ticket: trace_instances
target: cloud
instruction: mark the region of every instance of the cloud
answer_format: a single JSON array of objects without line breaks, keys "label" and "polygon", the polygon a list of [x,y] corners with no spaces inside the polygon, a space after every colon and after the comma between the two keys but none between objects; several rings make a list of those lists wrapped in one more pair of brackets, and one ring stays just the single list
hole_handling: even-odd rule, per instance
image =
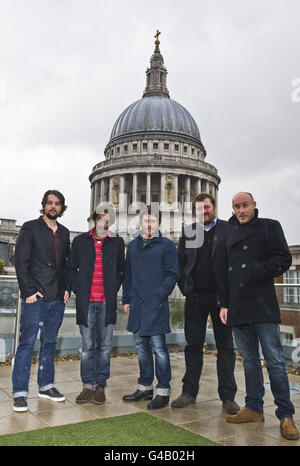
[{"label": "cloud", "polygon": [[0,52],[0,82],[5,83],[5,98],[0,99],[0,148],[2,181],[1,192],[5,202],[1,204],[0,217],[14,217],[21,223],[37,214],[42,193],[50,186],[60,188],[65,193],[69,207],[63,220],[73,230],[85,229],[90,189],[88,177],[94,165],[101,160],[115,120],[128,105],[141,97],[145,86],[145,72],[154,47],[154,35],[157,28],[161,31],[161,48],[168,71],[168,86],[171,97],[186,107],[197,122],[203,142],[208,152],[206,161],[216,166],[222,179],[219,198],[219,214],[224,217],[230,215],[231,198],[234,191],[249,190],[258,197],[261,214],[281,219],[290,242],[299,243],[299,222],[295,210],[299,200],[298,177],[300,104],[292,100],[292,81],[300,77],[298,58],[300,38],[298,23],[300,4],[295,0],[289,0],[288,4],[280,0],[249,1],[237,0],[190,0],[184,4],[178,0],[151,1],[151,7],[146,0],[90,0],[83,2],[78,0],[14,1],[3,0],[0,4],[0,38],[2,46]]}]

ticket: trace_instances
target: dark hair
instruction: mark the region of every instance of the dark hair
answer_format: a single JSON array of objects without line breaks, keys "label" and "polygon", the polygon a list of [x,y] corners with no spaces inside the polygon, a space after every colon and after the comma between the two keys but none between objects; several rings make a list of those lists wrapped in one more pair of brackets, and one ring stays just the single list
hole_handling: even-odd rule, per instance
[{"label": "dark hair", "polygon": [[158,207],[155,206],[151,204],[152,205],[147,205],[141,208],[140,213],[139,211],[139,216],[140,226],[142,223],[143,217],[146,215],[153,215],[158,221],[160,226],[161,222],[161,218],[162,214]]},{"label": "dark hair", "polygon": [[215,206],[216,202],[215,198],[210,194],[208,193],[201,193],[197,195],[194,200],[194,206],[196,202],[202,202],[206,199],[209,198],[213,206]]},{"label": "dark hair", "polygon": [[57,216],[60,217],[61,217],[67,208],[67,207],[65,204],[65,199],[63,195],[63,194],[56,190],[47,190],[45,193],[41,202],[43,208],[40,211],[41,215],[42,214],[46,213],[44,211],[48,198],[49,195],[53,195],[57,197],[60,201],[62,209],[61,213]]}]

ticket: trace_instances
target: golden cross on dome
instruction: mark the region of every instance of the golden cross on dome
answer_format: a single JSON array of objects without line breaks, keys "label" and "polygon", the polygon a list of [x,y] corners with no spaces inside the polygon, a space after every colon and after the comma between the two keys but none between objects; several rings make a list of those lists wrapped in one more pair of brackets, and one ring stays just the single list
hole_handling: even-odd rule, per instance
[{"label": "golden cross on dome", "polygon": [[160,41],[159,42],[158,38],[161,33],[161,32],[157,30],[156,35],[154,37],[156,38],[155,43],[155,51],[153,52],[157,52],[160,53],[160,51],[159,47]]}]

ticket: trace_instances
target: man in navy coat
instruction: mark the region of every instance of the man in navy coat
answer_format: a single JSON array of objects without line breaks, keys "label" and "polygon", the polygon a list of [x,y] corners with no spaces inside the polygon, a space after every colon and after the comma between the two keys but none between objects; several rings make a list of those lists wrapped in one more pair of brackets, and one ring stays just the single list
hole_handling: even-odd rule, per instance
[{"label": "man in navy coat", "polygon": [[[174,289],[179,273],[177,254],[175,244],[170,240],[162,236],[159,230],[160,218],[160,212],[151,206],[145,206],[140,213],[141,234],[129,243],[126,258],[122,301],[124,310],[129,316],[127,329],[134,333],[138,356],[140,372],[137,389],[133,394],[124,396],[123,400],[127,402],[133,402],[141,400],[152,400],[148,405],[149,410],[162,408],[168,404],[169,400],[171,372],[169,355],[165,340],[165,334],[170,333],[168,297]],[[153,390],[154,368],[152,349],[155,355],[155,371],[157,380],[156,395],[153,400]]]}]

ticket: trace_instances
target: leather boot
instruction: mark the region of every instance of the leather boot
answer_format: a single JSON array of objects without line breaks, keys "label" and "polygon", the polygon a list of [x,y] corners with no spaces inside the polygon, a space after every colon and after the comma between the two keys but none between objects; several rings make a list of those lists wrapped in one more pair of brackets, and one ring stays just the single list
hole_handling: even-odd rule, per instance
[{"label": "leather boot", "polygon": [[128,402],[134,402],[142,400],[152,400],[153,396],[153,389],[149,390],[142,391],[138,389],[132,394],[123,396],[123,401]]},{"label": "leather boot", "polygon": [[286,439],[293,440],[298,440],[299,438],[299,432],[296,426],[292,417],[286,417],[280,420],[280,429],[281,433]]}]

